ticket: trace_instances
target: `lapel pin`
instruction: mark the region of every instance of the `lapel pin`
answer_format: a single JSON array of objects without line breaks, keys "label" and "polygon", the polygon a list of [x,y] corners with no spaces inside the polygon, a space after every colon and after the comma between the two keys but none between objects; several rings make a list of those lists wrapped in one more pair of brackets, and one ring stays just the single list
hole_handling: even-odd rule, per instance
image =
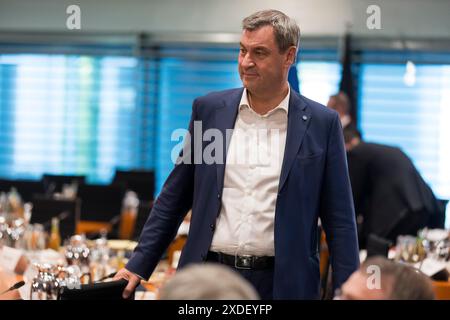
[{"label": "lapel pin", "polygon": [[302,116],[303,121],[305,121],[309,118],[305,115]]}]

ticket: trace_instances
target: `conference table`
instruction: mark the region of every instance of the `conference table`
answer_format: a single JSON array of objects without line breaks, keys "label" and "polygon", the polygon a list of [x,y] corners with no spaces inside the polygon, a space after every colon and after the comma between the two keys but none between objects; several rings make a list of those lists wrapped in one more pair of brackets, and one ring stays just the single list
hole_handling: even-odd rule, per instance
[{"label": "conference table", "polygon": [[[30,295],[30,286],[33,279],[29,274],[36,274],[28,271],[34,268],[29,262],[26,267],[27,272],[23,274],[17,274],[11,271],[3,269],[0,265],[0,300],[20,300],[18,299],[28,300]],[[172,277],[175,271],[173,268],[170,268],[169,260],[166,258],[161,260],[148,281],[142,280],[135,294],[135,300],[153,300],[157,298],[159,289],[163,286],[166,281]],[[9,292],[3,293],[6,290],[22,280],[27,284],[18,290],[13,290]],[[122,240],[110,240],[112,249],[118,245],[116,243],[122,242]],[[52,250],[56,256],[58,253]],[[44,251],[49,251],[49,248]],[[110,279],[104,281],[110,281]]]},{"label": "conference table", "polygon": [[[16,283],[23,280],[23,276],[22,275],[18,275],[16,274],[5,270],[0,267],[0,293],[2,293],[12,286]],[[18,290],[14,290],[3,294],[0,294],[0,300],[14,300],[21,299],[20,295]]]}]

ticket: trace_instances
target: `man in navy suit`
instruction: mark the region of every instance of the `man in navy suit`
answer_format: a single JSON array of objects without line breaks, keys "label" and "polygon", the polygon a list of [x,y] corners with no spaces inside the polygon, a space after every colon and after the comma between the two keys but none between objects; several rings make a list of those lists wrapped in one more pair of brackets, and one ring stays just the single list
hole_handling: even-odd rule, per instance
[{"label": "man in navy suit", "polygon": [[180,269],[187,264],[210,261],[228,265],[251,282],[263,299],[319,299],[320,278],[318,252],[318,221],[319,217],[325,231],[331,256],[334,289],[338,287],[359,267],[357,236],[354,211],[341,126],[337,113],[296,93],[287,82],[288,72],[297,55],[300,30],[295,22],[278,10],[259,11],[244,19],[238,62],[240,76],[244,87],[210,94],[194,101],[187,142],[175,166],[156,201],[142,232],[139,243],[125,269],[120,270],[116,277],[130,280],[123,296],[128,296],[140,282],[150,276],[165,250],[173,239],[186,213],[192,208],[192,215],[189,234],[179,262]]}]

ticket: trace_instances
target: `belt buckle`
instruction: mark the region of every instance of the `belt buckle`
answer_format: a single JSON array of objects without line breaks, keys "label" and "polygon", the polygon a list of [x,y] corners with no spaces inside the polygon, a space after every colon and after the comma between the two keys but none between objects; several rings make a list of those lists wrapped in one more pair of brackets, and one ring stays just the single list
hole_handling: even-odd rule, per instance
[{"label": "belt buckle", "polygon": [[246,255],[238,256],[236,253],[235,258],[235,268],[237,269],[248,270],[252,269],[253,260],[253,256],[249,255]]}]

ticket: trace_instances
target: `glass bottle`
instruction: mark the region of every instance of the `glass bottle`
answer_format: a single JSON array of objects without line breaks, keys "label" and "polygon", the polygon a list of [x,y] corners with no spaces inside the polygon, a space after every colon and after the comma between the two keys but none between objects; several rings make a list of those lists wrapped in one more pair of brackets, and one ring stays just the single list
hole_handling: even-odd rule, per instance
[{"label": "glass bottle", "polygon": [[132,191],[128,191],[125,196],[123,203],[119,233],[119,239],[131,239],[133,233],[139,204],[139,200],[136,193]]},{"label": "glass bottle", "polygon": [[59,228],[59,219],[55,217],[53,218],[52,219],[52,224],[50,237],[49,242],[49,248],[54,250],[58,252],[61,244],[61,238]]}]

